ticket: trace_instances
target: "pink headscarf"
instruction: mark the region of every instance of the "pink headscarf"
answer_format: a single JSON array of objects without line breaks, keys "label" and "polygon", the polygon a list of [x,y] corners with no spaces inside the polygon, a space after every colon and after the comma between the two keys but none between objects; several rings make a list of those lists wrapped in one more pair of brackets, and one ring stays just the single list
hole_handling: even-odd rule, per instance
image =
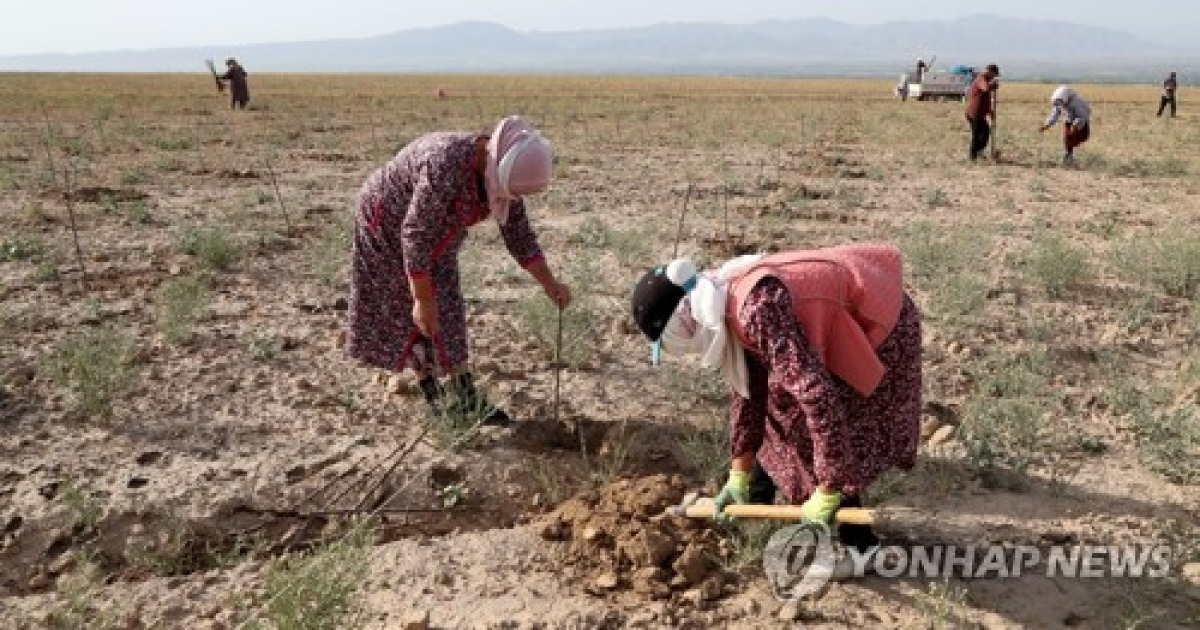
[{"label": "pink headscarf", "polygon": [[509,116],[499,122],[488,141],[485,174],[485,183],[491,215],[502,225],[507,223],[510,203],[524,195],[537,193],[546,189],[552,177],[552,152],[550,144],[520,116]]}]

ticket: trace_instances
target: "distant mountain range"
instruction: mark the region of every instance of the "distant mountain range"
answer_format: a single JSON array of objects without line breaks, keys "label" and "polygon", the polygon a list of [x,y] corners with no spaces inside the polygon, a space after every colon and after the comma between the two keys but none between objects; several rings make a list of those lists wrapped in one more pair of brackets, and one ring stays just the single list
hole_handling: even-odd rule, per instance
[{"label": "distant mountain range", "polygon": [[236,56],[253,72],[473,72],[892,76],[914,64],[917,57],[937,55],[938,65],[999,63],[1007,77],[1034,79],[1066,76],[1113,80],[1160,75],[1169,67],[1188,75],[1187,67],[1200,68],[1200,49],[1180,49],[1155,44],[1121,31],[1064,22],[1037,21],[980,15],[947,21],[901,21],[860,27],[825,19],[770,21],[744,25],[705,23],[669,23],[637,28],[522,33],[492,22],[466,22],[433,28],[415,29],[369,38],[227,46],[0,57],[0,71],[176,72],[200,70],[202,58]]}]

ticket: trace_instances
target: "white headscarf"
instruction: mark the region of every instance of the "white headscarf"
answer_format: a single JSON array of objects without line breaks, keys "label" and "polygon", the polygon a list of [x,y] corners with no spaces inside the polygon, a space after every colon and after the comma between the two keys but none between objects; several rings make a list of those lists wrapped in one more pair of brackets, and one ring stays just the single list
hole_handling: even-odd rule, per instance
[{"label": "white headscarf", "polygon": [[1067,103],[1071,101],[1075,95],[1073,90],[1068,85],[1059,85],[1053,92],[1050,99],[1051,104],[1055,104],[1058,102]]},{"label": "white headscarf", "polygon": [[674,283],[688,290],[688,294],[680,302],[661,335],[662,345],[671,352],[681,352],[700,355],[702,367],[719,368],[729,386],[744,398],[749,398],[748,377],[744,349],[730,333],[725,323],[725,314],[729,279],[761,259],[763,255],[744,255],[728,261],[714,272],[697,273],[689,259],[677,259],[667,266],[666,275]]}]

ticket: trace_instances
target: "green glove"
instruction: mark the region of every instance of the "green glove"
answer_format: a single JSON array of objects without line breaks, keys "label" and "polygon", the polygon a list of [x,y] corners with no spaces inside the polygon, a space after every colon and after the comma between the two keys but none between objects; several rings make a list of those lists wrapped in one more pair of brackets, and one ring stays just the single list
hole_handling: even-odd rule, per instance
[{"label": "green glove", "polygon": [[719,521],[728,524],[733,521],[733,517],[723,514],[725,507],[730,504],[743,504],[749,502],[749,471],[731,470],[727,482],[714,501],[714,518]]},{"label": "green glove", "polygon": [[801,512],[804,519],[812,522],[830,523],[840,504],[842,494],[838,491],[828,492],[818,487],[801,506]]}]

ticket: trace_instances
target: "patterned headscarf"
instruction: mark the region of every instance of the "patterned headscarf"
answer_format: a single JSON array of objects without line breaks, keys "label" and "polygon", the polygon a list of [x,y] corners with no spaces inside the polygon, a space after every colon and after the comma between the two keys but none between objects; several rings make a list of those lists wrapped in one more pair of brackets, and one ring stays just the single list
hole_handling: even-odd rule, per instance
[{"label": "patterned headscarf", "polygon": [[550,144],[520,116],[509,116],[500,121],[491,135],[487,144],[487,157],[485,169],[485,183],[490,213],[502,225],[506,223],[511,202],[525,195],[544,191],[553,176],[552,151]]}]

